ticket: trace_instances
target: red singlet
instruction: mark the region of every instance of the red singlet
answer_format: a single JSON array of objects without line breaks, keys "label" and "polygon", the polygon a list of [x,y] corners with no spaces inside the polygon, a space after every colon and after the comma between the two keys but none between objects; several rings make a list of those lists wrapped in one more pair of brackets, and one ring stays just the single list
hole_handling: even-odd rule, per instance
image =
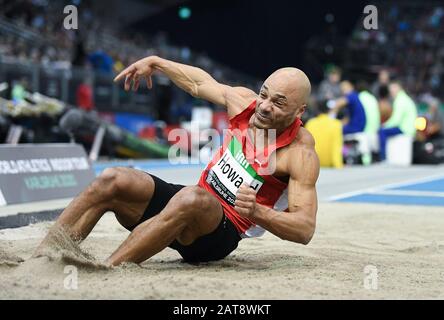
[{"label": "red singlet", "polygon": [[238,189],[244,182],[257,191],[256,200],[259,204],[281,211],[288,209],[288,196],[287,184],[269,174],[258,175],[260,168],[268,165],[269,156],[276,150],[290,144],[296,137],[302,122],[298,118],[277,137],[275,143],[267,146],[262,152],[266,160],[258,161],[257,152],[253,151],[253,157],[249,156],[255,147],[247,131],[249,127],[249,120],[255,111],[256,100],[244,110],[229,120],[229,128],[225,136],[221,147],[202,173],[198,185],[217,197],[223,208],[225,214],[236,227],[240,234],[244,237],[253,237],[260,236],[266,231],[251,221],[239,215],[234,208],[234,203]]}]

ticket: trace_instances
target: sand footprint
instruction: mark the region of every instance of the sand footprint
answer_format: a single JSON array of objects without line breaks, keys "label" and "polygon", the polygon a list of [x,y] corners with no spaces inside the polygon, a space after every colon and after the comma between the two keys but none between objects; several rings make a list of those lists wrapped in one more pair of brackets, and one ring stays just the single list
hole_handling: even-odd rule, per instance
[{"label": "sand footprint", "polygon": [[24,260],[20,257],[10,253],[7,253],[4,249],[0,247],[0,266],[5,266],[12,267],[20,265]]}]

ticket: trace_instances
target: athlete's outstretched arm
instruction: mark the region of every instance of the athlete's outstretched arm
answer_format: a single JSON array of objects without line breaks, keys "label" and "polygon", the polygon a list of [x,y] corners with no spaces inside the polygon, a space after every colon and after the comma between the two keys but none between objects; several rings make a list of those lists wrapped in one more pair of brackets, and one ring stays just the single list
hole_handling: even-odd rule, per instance
[{"label": "athlete's outstretched arm", "polygon": [[148,88],[152,89],[152,81],[151,77],[155,71],[161,72],[174,82],[180,88],[195,97],[206,100],[218,105],[225,106],[230,117],[239,113],[251,103],[256,96],[254,92],[246,88],[240,87],[234,88],[217,82],[213,77],[203,70],[199,68],[175,62],[155,56],[149,56],[134,63],[120,73],[113,81],[118,81],[125,78],[125,90],[129,90],[132,84],[133,91],[138,89],[141,78],[145,78],[147,82]]},{"label": "athlete's outstretched arm", "polygon": [[237,196],[236,205],[235,209],[243,216],[248,218],[265,229],[282,239],[304,244],[308,244],[314,234],[316,223],[317,201],[317,195],[315,186],[319,173],[319,161],[314,148],[314,141],[311,135],[303,139],[306,140],[298,145],[290,147],[288,158],[292,160],[288,162],[288,169],[290,177],[288,188],[288,206],[289,212],[285,212],[277,211],[256,203],[255,200],[255,192],[250,188],[241,188]]}]

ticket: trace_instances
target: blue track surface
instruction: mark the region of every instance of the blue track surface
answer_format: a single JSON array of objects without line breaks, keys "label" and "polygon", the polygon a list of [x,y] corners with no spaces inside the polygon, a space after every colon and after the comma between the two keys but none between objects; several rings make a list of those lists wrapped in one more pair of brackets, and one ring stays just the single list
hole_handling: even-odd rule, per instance
[{"label": "blue track surface", "polygon": [[370,203],[391,204],[412,205],[438,206],[444,206],[444,197],[413,196],[402,195],[392,195],[370,194],[360,194],[362,195],[353,196],[343,199],[337,201],[342,202],[347,202]]},{"label": "blue track surface", "polygon": [[396,188],[392,189],[394,190],[402,190],[423,191],[433,191],[444,192],[444,179],[437,179],[437,180],[421,183],[414,184]]},{"label": "blue track surface", "polygon": [[[397,187],[376,189],[373,192],[367,191],[344,197],[334,200],[340,202],[367,203],[389,204],[412,205],[435,206],[444,206],[444,178],[438,178],[425,182],[415,182]],[[399,194],[391,194],[394,191]]]}]

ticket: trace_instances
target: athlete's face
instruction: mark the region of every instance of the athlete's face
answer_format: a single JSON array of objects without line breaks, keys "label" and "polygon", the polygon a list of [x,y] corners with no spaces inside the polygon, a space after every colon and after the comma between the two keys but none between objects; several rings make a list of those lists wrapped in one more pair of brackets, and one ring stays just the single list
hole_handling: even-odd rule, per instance
[{"label": "athlete's face", "polygon": [[290,125],[296,118],[301,116],[305,110],[305,104],[301,104],[298,95],[295,91],[293,86],[283,77],[274,77],[272,76],[266,80],[261,89],[257,101],[253,123],[256,128],[263,129],[275,129],[278,131],[282,131]]}]

